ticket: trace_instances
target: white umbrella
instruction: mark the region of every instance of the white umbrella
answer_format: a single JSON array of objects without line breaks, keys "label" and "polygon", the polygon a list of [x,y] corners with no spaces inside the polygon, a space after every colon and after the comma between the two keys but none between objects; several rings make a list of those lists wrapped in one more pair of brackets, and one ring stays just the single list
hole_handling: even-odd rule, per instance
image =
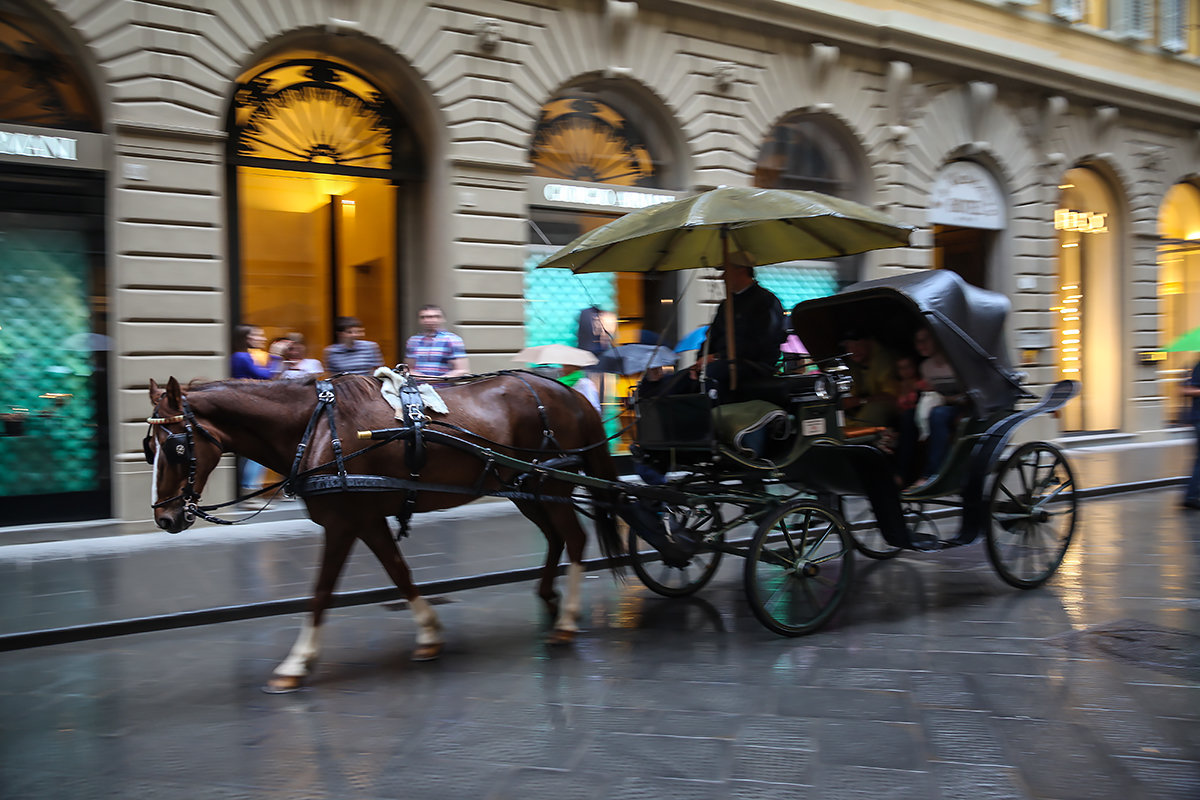
[{"label": "white umbrella", "polygon": [[549,344],[525,348],[511,359],[515,362],[529,364],[558,364],[564,366],[586,367],[594,365],[598,362],[597,355],[582,349],[561,344]]}]

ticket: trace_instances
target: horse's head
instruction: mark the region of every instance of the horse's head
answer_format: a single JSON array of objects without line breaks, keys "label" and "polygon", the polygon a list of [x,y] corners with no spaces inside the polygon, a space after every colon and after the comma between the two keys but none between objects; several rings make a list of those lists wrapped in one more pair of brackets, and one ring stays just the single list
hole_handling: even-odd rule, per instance
[{"label": "horse's head", "polygon": [[194,412],[177,380],[172,376],[164,390],[152,379],[148,387],[153,410],[148,420],[149,429],[143,443],[146,460],[152,467],[152,505],[156,524],[166,532],[177,533],[192,525],[195,518],[195,511],[208,476],[219,462],[223,449],[218,439]]}]

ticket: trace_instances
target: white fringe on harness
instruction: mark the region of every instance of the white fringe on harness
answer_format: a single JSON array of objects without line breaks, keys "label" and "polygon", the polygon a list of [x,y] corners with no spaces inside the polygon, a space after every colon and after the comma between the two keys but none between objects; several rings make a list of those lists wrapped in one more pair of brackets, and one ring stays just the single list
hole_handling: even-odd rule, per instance
[{"label": "white fringe on harness", "polygon": [[[374,372],[374,376],[382,381],[381,393],[384,398],[395,410],[395,418],[402,421],[406,419],[406,411],[401,396],[401,389],[409,378],[388,367],[380,367]],[[448,413],[448,408],[444,401],[431,385],[423,383],[417,383],[417,389],[426,409],[435,413],[444,414]]]}]

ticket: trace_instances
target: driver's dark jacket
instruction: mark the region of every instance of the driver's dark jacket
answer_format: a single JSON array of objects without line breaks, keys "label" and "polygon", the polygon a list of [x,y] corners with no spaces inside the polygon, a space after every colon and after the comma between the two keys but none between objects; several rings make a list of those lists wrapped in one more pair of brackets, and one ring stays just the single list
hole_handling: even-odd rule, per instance
[{"label": "driver's dark jacket", "polygon": [[[761,365],[767,373],[772,371],[779,358],[781,344],[787,336],[785,317],[781,303],[774,294],[754,281],[747,287],[733,296],[735,343],[735,357],[737,361]],[[707,335],[708,352],[719,359],[727,358],[725,299],[719,304]]]}]

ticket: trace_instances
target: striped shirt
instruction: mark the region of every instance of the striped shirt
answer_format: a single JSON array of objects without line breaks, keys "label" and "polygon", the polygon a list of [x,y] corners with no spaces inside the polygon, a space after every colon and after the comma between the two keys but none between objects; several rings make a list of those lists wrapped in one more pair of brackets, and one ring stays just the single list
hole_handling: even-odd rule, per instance
[{"label": "striped shirt", "polygon": [[439,330],[433,335],[415,335],[409,338],[406,347],[406,355],[412,369],[419,374],[439,377],[447,374],[452,368],[451,364],[453,360],[466,357],[465,347],[462,339],[454,333],[444,330]]},{"label": "striped shirt", "polygon": [[324,364],[330,374],[349,373],[372,375],[375,369],[383,365],[383,358],[378,344],[367,340],[360,340],[347,344],[333,344],[324,349]]}]

